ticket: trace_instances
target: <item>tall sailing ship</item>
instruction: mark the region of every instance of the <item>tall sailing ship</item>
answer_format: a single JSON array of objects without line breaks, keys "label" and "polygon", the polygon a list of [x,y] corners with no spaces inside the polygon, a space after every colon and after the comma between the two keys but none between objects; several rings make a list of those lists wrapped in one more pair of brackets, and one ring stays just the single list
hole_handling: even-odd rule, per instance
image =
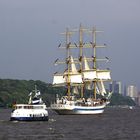
[{"label": "tall sailing ship", "polygon": [[[96,37],[98,32],[102,32],[101,31],[97,31],[96,28],[90,29],[86,29],[81,26],[83,25],[80,25],[79,29],[69,31],[68,27],[65,33],[63,33],[66,37],[66,42],[64,47],[60,45],[59,44],[59,48],[64,48],[66,49],[66,53],[67,55],[65,61],[59,61],[59,59],[55,60],[55,64],[65,64],[66,68],[61,74],[57,72],[54,74],[53,83],[54,86],[63,86],[67,88],[67,92],[65,96],[59,97],[59,95],[56,95],[56,101],[52,104],[51,105],[51,109],[55,110],[58,114],[100,114],[104,112],[104,109],[109,102],[109,100],[111,96],[111,92],[107,92],[105,88],[105,84],[104,83],[111,80],[110,71],[109,69],[103,69],[99,68],[98,63],[98,61],[108,61],[108,58],[103,59],[97,58],[97,49],[99,48],[103,48],[107,45],[97,45]],[[72,43],[72,35],[75,35],[73,34],[77,34],[79,39],[78,38],[78,43]],[[84,36],[87,40],[87,34],[89,34],[91,38],[91,42],[90,40],[89,43],[85,43],[84,40]],[[79,54],[75,58],[74,52],[76,52],[77,50]],[[88,56],[88,53],[90,53],[90,56]],[[86,91],[91,91],[89,95],[89,92]],[[75,50],[73,52],[73,49],[77,49]]]}]

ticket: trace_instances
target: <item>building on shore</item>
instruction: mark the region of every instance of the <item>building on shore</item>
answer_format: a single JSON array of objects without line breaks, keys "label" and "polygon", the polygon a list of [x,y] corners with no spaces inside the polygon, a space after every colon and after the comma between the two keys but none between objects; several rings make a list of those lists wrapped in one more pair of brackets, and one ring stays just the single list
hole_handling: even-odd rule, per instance
[{"label": "building on shore", "polygon": [[138,96],[137,103],[139,107],[140,105],[140,92],[138,92]]},{"label": "building on shore", "polygon": [[138,103],[138,92],[137,87],[133,85],[129,85],[127,88],[127,96],[131,97],[135,102],[137,105]]},{"label": "building on shore", "polygon": [[131,97],[132,99],[137,97],[138,95],[137,87],[133,85],[129,85],[127,88],[127,96]]},{"label": "building on shore", "polygon": [[115,81],[111,82],[109,86],[109,90],[115,94],[122,94],[122,83],[119,81]]}]

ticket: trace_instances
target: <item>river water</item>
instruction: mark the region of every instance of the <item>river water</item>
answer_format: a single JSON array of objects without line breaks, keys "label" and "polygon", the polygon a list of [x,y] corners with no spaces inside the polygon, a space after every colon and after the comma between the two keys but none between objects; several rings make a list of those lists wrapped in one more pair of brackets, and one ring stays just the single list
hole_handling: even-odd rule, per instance
[{"label": "river water", "polygon": [[0,140],[140,140],[140,109],[112,108],[107,108],[103,114],[101,115],[58,115],[50,110],[49,111],[49,121],[47,122],[13,122],[9,121],[11,110],[9,109],[0,109]]}]

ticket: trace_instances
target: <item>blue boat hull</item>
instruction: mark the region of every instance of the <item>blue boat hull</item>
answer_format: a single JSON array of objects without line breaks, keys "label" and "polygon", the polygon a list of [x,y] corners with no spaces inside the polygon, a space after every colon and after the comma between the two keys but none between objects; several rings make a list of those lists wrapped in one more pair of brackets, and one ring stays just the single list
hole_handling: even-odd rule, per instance
[{"label": "blue boat hull", "polygon": [[12,117],[11,116],[10,121],[48,121],[49,120],[48,116],[43,116],[45,117]]}]

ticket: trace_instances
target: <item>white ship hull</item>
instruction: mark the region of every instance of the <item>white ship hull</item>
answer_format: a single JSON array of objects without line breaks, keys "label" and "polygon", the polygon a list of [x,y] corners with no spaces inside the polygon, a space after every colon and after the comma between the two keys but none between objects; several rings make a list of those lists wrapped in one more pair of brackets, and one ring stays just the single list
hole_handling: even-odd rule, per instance
[{"label": "white ship hull", "polygon": [[48,121],[48,111],[46,110],[46,106],[44,105],[34,105],[18,104],[14,107],[16,108],[12,111],[10,120],[13,121]]},{"label": "white ship hull", "polygon": [[105,105],[93,106],[79,106],[71,105],[57,104],[52,104],[51,107],[51,109],[57,112],[58,114],[63,115],[71,115],[78,114],[76,115],[80,114],[79,115],[83,114],[84,116],[84,114],[86,115],[90,114],[88,115],[93,114],[102,114],[104,111],[104,109],[106,105],[104,104]]}]

